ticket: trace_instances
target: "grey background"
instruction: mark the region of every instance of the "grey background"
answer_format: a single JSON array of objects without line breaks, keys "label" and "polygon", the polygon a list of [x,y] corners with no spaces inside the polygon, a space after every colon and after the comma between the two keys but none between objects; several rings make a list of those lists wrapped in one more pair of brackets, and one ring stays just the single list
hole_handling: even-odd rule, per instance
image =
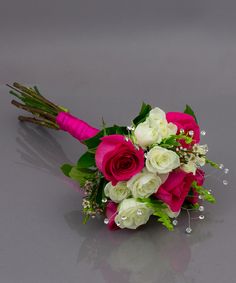
[{"label": "grey background", "polygon": [[[234,283],[236,276],[235,213],[235,161],[236,51],[236,1],[181,1],[90,1],[60,1],[0,0],[0,80],[1,85],[0,120],[0,283],[111,283],[119,282],[130,283],[173,283]],[[225,188],[221,183],[225,176],[207,178],[207,184],[214,192],[218,200],[217,205],[206,205],[205,221],[192,221],[194,233],[188,237],[184,232],[187,222],[184,214],[175,232],[170,233],[152,221],[143,228],[136,231],[109,232],[101,220],[92,220],[86,225],[81,224],[81,195],[77,186],[63,177],[58,167],[64,162],[75,162],[85,148],[65,133],[44,130],[19,123],[16,119],[19,111],[10,106],[10,98],[4,85],[14,81],[38,85],[43,93],[58,103],[69,108],[71,112],[96,126],[100,126],[102,115],[107,122],[127,125],[136,114],[143,100],[167,111],[181,111],[186,103],[193,106],[202,127],[207,133],[202,142],[210,146],[209,157],[224,164],[232,170],[227,178],[231,184]]]}]

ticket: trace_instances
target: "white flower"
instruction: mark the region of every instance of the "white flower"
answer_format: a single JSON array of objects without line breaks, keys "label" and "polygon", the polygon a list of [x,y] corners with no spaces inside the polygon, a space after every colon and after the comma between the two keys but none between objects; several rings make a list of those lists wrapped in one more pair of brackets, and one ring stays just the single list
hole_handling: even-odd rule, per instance
[{"label": "white flower", "polygon": [[166,214],[171,218],[177,218],[179,215],[181,211],[182,210],[176,211],[178,212],[173,212],[168,205],[167,208],[165,210]]},{"label": "white flower", "polygon": [[177,131],[178,131],[178,127],[174,124],[170,122],[167,127],[168,127],[168,136],[166,137],[169,137],[171,135],[176,135]]},{"label": "white flower", "polygon": [[161,109],[157,107],[153,108],[149,113],[149,117],[151,124],[155,125],[155,123],[158,123],[160,121],[166,121],[166,116],[165,112]]},{"label": "white flower", "polygon": [[193,146],[193,150],[196,154],[195,160],[196,164],[196,166],[204,166],[206,162],[206,160],[205,156],[208,151],[208,147],[207,144],[202,145],[196,144]]},{"label": "white flower", "polygon": [[105,187],[104,190],[105,195],[111,199],[113,201],[117,203],[121,202],[124,199],[130,196],[131,195],[131,191],[130,190],[127,186],[127,183],[125,182],[119,182],[114,186],[113,186],[110,181]]},{"label": "white flower", "polygon": [[[202,156],[200,157],[197,152],[196,156],[195,154],[190,154],[190,156],[187,163],[186,164],[182,164],[181,169],[187,173],[193,173],[195,176],[198,167],[200,166],[204,166],[206,162],[205,156]],[[195,146],[194,152],[196,152],[196,148]],[[201,150],[203,150],[202,148]]]},{"label": "white flower", "polygon": [[130,199],[124,199],[120,204],[118,208],[118,213],[116,217],[115,218],[116,225],[123,229],[124,228],[135,229],[141,225],[146,224],[153,212],[145,203],[139,202],[133,198],[128,198]]},{"label": "white flower", "polygon": [[208,148],[207,144],[202,145],[196,144],[193,146],[193,151],[201,155],[206,155],[207,151],[208,153]]},{"label": "white flower", "polygon": [[178,129],[176,125],[172,123],[168,123],[166,119],[166,115],[164,111],[157,107],[150,111],[148,118],[147,118],[151,127],[154,128],[158,129],[159,135],[161,140],[165,138],[167,138],[171,135],[175,135],[176,134]]},{"label": "white flower", "polygon": [[180,166],[180,162],[179,157],[174,151],[168,150],[159,146],[155,146],[147,153],[146,166],[148,170],[149,171],[153,173],[165,174],[170,172],[174,169]]},{"label": "white flower", "polygon": [[195,161],[196,160],[189,160],[187,164],[183,164],[181,167],[181,169],[187,173],[193,173],[195,176],[197,168]]},{"label": "white flower", "polygon": [[163,140],[161,139],[167,138],[171,135],[173,135],[177,133],[177,126],[172,123],[168,123],[166,119],[166,115],[164,111],[159,108],[156,107],[150,111],[149,115],[145,121],[139,124],[136,128],[134,132],[134,135],[138,144],[142,147],[145,148],[155,143],[159,143]]},{"label": "white flower", "polygon": [[134,198],[146,198],[148,197],[157,191],[162,183],[162,181],[160,177],[156,174],[148,172],[147,170],[143,170],[143,172],[139,173],[134,176],[127,182],[127,186],[131,191]]},{"label": "white flower", "polygon": [[196,159],[196,165],[199,166],[203,167],[206,163],[206,161],[205,157],[201,157],[197,156]]},{"label": "white flower", "polygon": [[145,121],[145,122],[138,124],[138,125],[135,129],[134,134],[137,142],[141,147],[145,148],[148,146],[161,141],[158,131],[156,128],[151,127],[148,120]]}]

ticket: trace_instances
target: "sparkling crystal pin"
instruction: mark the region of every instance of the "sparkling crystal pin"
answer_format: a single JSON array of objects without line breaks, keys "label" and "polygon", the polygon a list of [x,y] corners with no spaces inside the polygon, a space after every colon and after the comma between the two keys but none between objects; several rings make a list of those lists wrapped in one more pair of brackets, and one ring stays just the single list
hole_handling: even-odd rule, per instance
[{"label": "sparkling crystal pin", "polygon": [[227,180],[223,180],[223,185],[227,186],[228,185],[228,181]]},{"label": "sparkling crystal pin", "polygon": [[200,212],[204,211],[204,206],[199,206],[199,211],[202,211]]},{"label": "sparkling crystal pin", "polygon": [[178,223],[178,220],[174,219],[172,222],[172,223],[175,227]]},{"label": "sparkling crystal pin", "polygon": [[132,131],[134,130],[134,127],[132,126],[127,126],[127,130]]},{"label": "sparkling crystal pin", "polygon": [[186,230],[185,230],[187,234],[191,234],[192,232],[192,228],[191,227],[187,227]]},{"label": "sparkling crystal pin", "polygon": [[229,169],[227,168],[225,168],[224,171],[225,174],[228,174],[229,173]]}]

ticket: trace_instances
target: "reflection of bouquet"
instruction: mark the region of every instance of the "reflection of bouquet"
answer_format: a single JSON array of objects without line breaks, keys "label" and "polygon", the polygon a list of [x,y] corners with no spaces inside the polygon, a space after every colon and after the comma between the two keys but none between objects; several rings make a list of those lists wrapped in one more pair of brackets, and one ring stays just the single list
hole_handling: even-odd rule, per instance
[{"label": "reflection of bouquet", "polygon": [[[151,215],[156,216],[159,221],[171,231],[178,221],[170,218],[176,218],[182,209],[198,209],[203,212],[204,207],[198,203],[200,199],[212,202],[216,201],[209,190],[203,188],[204,173],[200,168],[207,163],[216,168],[220,166],[206,158],[207,145],[200,145],[200,134],[205,135],[205,131],[200,131],[195,115],[191,108],[187,105],[184,113],[176,112],[166,113],[159,108],[153,108],[149,105],[143,103],[139,114],[132,122],[131,126],[126,127],[114,125],[108,128],[104,122],[101,130],[96,129],[85,122],[71,115],[67,109],[56,105],[42,96],[36,87],[32,88],[23,86],[15,82],[9,92],[22,102],[12,100],[13,105],[33,114],[33,117],[19,116],[19,120],[33,123],[50,128],[68,132],[86,146],[87,150],[79,159],[76,165],[65,164],[61,168],[65,175],[74,180],[78,181],[85,194],[83,201],[83,210],[85,214],[85,223],[90,216],[94,217],[98,214],[106,214],[104,221],[110,229],[119,228],[127,228],[134,229],[146,223]],[[186,231],[191,233],[191,228]]]}]

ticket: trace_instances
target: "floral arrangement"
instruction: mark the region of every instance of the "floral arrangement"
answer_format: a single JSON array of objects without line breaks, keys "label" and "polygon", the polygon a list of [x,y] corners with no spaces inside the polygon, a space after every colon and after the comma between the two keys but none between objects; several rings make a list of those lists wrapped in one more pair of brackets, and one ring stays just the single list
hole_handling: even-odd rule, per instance
[{"label": "floral arrangement", "polygon": [[[104,122],[101,130],[94,128],[82,120],[71,115],[68,110],[51,102],[40,93],[37,87],[27,87],[15,82],[10,88],[10,94],[15,96],[18,100],[12,100],[12,104],[19,108],[31,113],[34,116],[19,116],[19,120],[58,130],[66,131],[88,148],[75,165],[67,164],[62,165],[61,169],[66,176],[79,182],[81,189],[85,192],[82,204],[85,216],[84,222],[99,215],[104,215],[104,222],[111,230],[124,228],[135,229],[147,222],[152,215],[169,230],[173,230],[178,221],[176,219],[182,210],[195,210],[204,211],[203,200],[214,203],[215,199],[210,190],[204,187],[204,172],[201,168],[207,163],[217,169],[221,169],[222,165],[218,165],[207,157],[208,148],[206,144],[200,145],[200,137],[206,134],[204,130],[200,130],[196,117],[191,107],[187,105],[184,112],[165,112],[157,107],[153,108],[147,104],[143,103],[140,112],[133,120],[130,126],[121,126],[115,125],[108,128]],[[185,231],[190,234],[192,229],[189,225]],[[204,215],[198,217],[203,220]]]}]

